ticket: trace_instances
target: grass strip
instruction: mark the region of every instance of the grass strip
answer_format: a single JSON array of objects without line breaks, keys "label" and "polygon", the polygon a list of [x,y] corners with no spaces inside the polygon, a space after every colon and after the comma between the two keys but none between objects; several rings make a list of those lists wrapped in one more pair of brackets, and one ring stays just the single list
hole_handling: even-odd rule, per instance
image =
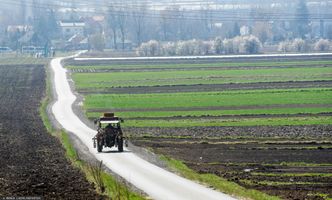
[{"label": "grass strip", "polygon": [[239,181],[243,183],[244,184],[254,186],[260,185],[267,186],[282,186],[299,185],[306,185],[310,186],[317,185],[328,185],[327,183],[307,182],[299,182],[293,181],[287,182],[269,181],[253,181],[245,179]]},{"label": "grass strip", "polygon": [[312,193],[308,196],[317,197],[319,197],[323,199],[324,200],[332,200],[332,199],[331,195],[322,193]]},{"label": "grass strip", "polygon": [[237,196],[235,197],[247,198],[255,200],[277,200],[280,198],[273,196],[271,196],[262,192],[256,190],[248,189],[245,188],[233,182],[228,181],[216,175],[212,174],[199,174],[194,171],[186,166],[183,162],[162,155],[162,156],[159,157],[166,162],[169,167],[177,172],[182,176],[189,179],[211,186],[220,191],[230,195]]},{"label": "grass strip", "polygon": [[51,101],[51,83],[50,72],[48,67],[45,67],[46,77],[45,83],[46,82],[45,94],[41,102],[41,104],[39,108],[39,113],[42,120],[48,132],[49,133],[50,133],[54,136],[55,131],[49,119],[48,113],[47,112],[48,106]]},{"label": "grass strip", "polygon": [[255,172],[253,173],[250,174],[256,176],[273,177],[332,177],[332,173],[270,173]]}]

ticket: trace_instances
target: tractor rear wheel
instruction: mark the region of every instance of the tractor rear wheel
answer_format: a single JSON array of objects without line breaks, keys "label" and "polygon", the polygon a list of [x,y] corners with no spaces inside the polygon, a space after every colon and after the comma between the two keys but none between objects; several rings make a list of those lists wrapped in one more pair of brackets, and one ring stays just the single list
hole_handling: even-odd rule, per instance
[{"label": "tractor rear wheel", "polygon": [[98,152],[102,152],[103,146],[101,142],[97,142],[97,150]]},{"label": "tractor rear wheel", "polygon": [[118,150],[119,152],[123,152],[123,138],[122,138],[118,140]]}]

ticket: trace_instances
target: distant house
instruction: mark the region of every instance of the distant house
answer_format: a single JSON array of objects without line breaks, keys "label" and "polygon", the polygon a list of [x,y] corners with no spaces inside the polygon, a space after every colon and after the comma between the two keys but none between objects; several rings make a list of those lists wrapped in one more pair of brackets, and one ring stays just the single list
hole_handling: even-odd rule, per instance
[{"label": "distant house", "polygon": [[250,34],[250,27],[248,26],[243,26],[240,28],[240,32],[241,36],[245,36]]},{"label": "distant house", "polygon": [[12,34],[12,33],[21,32],[27,32],[33,29],[32,26],[24,25],[9,25],[7,28],[7,33]]},{"label": "distant house", "polygon": [[85,29],[86,26],[84,22],[61,22],[59,23],[61,30],[62,36],[67,39],[67,38],[71,38],[74,35],[84,35]]}]

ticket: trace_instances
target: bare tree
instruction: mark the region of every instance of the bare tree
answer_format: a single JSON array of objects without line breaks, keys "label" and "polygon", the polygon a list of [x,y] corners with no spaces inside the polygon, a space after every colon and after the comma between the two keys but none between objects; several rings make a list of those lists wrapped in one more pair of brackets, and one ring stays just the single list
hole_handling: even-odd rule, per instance
[{"label": "bare tree", "polygon": [[166,42],[168,39],[167,35],[168,37],[169,23],[169,12],[166,8],[165,10],[161,10],[160,13],[160,25],[162,30],[163,36],[163,38]]},{"label": "bare tree", "polygon": [[181,38],[180,36],[181,28],[181,22],[183,22],[183,15],[181,15],[179,8],[177,5],[173,5],[169,7],[168,7],[160,12],[160,24],[163,36],[163,40],[167,41],[170,40],[175,40]]},{"label": "bare tree", "polygon": [[113,44],[115,49],[117,49],[117,32],[119,24],[118,21],[118,16],[117,11],[115,7],[111,2],[108,7],[107,23],[112,32],[113,38]]},{"label": "bare tree", "polygon": [[132,13],[133,23],[137,44],[139,47],[142,42],[142,37],[145,29],[146,19],[147,10],[147,6],[145,2],[143,2],[138,5],[138,8],[132,8]]},{"label": "bare tree", "polygon": [[27,3],[26,5],[26,0],[21,0],[20,3],[20,8],[21,6],[20,10],[21,14],[20,19],[21,17],[21,23],[24,24],[26,23],[26,9]]},{"label": "bare tree", "polygon": [[125,47],[126,30],[127,20],[128,16],[124,13],[126,13],[123,7],[119,10],[118,19],[118,23],[121,36],[122,48],[124,51]]},{"label": "bare tree", "polygon": [[202,18],[202,22],[204,29],[204,33],[202,34],[206,37],[204,38],[209,38],[211,34],[213,26],[213,22],[212,20],[213,18],[212,13],[212,9],[209,1],[203,4],[205,5],[201,4],[200,13],[201,11],[200,16]]},{"label": "bare tree", "polygon": [[266,43],[265,42],[272,39],[272,28],[270,24],[266,22],[257,22],[254,24],[253,31],[253,35],[254,35],[259,38],[259,39],[262,43]]}]

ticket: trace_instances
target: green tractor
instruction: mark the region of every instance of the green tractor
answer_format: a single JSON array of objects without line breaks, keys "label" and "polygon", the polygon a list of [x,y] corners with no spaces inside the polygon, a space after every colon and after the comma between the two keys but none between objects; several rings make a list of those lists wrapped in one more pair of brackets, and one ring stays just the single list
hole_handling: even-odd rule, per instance
[{"label": "green tractor", "polygon": [[[93,145],[95,149],[96,147],[98,152],[102,152],[103,148],[106,147],[117,147],[119,152],[123,152],[123,148],[125,137],[124,139],[123,133],[121,129],[120,123],[124,122],[121,118],[114,116],[114,113],[104,113],[104,115],[94,121],[95,123],[98,127],[96,136],[93,139]],[[127,142],[126,145],[127,147]]]}]

